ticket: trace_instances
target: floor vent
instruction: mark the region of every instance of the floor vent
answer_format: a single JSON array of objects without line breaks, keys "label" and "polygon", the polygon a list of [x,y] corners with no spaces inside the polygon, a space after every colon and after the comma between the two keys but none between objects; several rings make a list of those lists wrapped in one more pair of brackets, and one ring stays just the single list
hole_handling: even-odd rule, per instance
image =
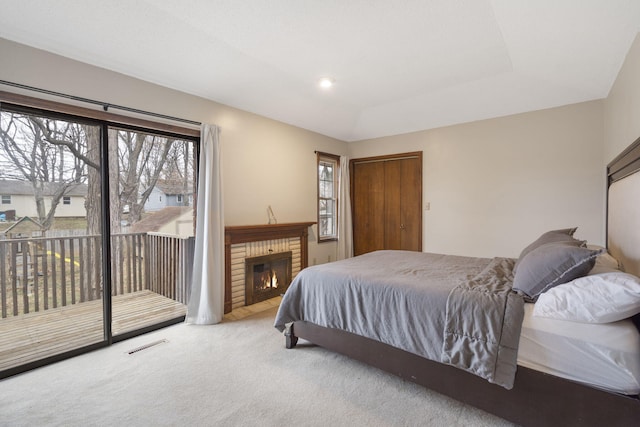
[{"label": "floor vent", "polygon": [[164,339],[149,343],[142,346],[132,349],[127,352],[129,355],[134,354],[141,351],[157,345],[159,344],[168,342],[168,340]]}]

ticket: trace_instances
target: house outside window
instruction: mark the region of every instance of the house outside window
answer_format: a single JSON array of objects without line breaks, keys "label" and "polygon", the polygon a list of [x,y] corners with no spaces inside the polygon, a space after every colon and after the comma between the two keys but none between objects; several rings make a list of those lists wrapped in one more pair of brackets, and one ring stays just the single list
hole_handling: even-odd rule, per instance
[{"label": "house outside window", "polygon": [[1,203],[4,204],[11,204],[11,195],[2,195],[1,198]]},{"label": "house outside window", "polygon": [[70,205],[71,203],[71,197],[69,196],[63,196],[63,205]]},{"label": "house outside window", "polygon": [[338,217],[337,213],[338,197],[339,162],[339,156],[317,152],[318,179],[318,242],[337,240],[338,236]]}]

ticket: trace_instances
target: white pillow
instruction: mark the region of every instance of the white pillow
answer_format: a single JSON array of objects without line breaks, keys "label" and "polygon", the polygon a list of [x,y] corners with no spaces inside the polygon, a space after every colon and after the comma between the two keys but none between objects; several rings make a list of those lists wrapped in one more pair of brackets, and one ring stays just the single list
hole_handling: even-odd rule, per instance
[{"label": "white pillow", "polygon": [[608,272],[604,273],[588,275],[555,287],[540,295],[534,306],[533,316],[543,317],[587,323],[608,323],[628,318],[640,312],[640,278],[633,275],[621,272]]}]

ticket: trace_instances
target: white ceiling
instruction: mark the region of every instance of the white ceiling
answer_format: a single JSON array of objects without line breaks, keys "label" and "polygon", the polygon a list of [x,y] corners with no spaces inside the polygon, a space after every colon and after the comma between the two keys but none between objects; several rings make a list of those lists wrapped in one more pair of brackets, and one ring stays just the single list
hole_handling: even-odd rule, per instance
[{"label": "white ceiling", "polygon": [[[392,135],[607,97],[631,43],[640,29],[640,0],[133,0],[0,0],[0,37],[9,39],[285,122],[346,141]],[[331,90],[320,90],[316,81],[326,75],[336,80]]]}]

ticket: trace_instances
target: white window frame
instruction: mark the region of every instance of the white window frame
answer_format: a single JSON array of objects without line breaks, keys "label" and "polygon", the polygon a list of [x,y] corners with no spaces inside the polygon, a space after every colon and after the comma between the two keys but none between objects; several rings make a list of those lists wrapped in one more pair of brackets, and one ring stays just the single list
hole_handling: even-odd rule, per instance
[{"label": "white window frame", "polygon": [[[318,242],[334,241],[338,240],[338,204],[339,202],[338,195],[340,171],[340,165],[339,156],[325,153],[317,152],[317,178],[318,182],[317,205],[317,211],[318,219],[317,223],[318,233]],[[327,165],[333,168],[332,176],[327,179],[327,176],[322,176],[323,169],[323,165]],[[328,206],[328,209],[323,209],[323,206]]]}]

